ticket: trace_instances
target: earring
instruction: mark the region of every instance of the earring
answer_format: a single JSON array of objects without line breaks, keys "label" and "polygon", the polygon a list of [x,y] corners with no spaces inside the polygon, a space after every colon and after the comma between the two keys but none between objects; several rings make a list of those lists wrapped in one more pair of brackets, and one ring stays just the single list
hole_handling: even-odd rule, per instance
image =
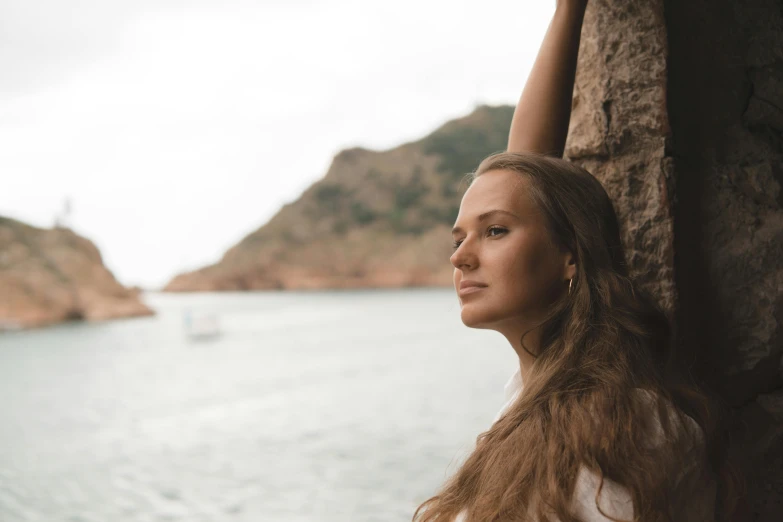
[{"label": "earring", "polygon": [[572,277],[569,281],[568,295],[570,296],[571,295],[571,291],[573,278]]}]

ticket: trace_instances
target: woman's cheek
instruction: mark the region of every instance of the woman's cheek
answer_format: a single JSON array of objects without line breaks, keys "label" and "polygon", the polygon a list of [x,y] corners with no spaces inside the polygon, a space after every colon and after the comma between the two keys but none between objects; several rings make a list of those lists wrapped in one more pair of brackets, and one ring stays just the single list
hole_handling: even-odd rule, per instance
[{"label": "woman's cheek", "polygon": [[506,280],[517,282],[525,279],[525,275],[529,272],[534,260],[530,259],[530,253],[518,245],[510,244],[502,246],[505,248],[499,249],[496,263],[501,272]]}]

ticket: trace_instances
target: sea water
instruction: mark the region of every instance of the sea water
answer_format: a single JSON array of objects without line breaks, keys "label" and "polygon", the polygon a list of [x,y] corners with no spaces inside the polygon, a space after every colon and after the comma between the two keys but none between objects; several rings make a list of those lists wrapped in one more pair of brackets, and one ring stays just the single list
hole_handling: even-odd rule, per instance
[{"label": "sea water", "polygon": [[[473,447],[477,435],[487,429],[503,402],[503,386],[515,368],[516,357],[505,339],[494,331],[469,329],[461,323],[459,301],[451,289],[380,290],[195,294],[144,294],[145,301],[156,310],[157,316],[97,323],[77,323],[0,334],[0,522],[272,521],[409,522],[417,505],[431,496]],[[188,323],[206,316],[217,322],[219,334],[201,339],[188,336]]]}]

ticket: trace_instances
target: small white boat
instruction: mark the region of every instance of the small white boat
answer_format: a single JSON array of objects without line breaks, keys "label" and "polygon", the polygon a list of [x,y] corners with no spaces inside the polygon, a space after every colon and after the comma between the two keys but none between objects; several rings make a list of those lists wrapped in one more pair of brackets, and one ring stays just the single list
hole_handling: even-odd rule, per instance
[{"label": "small white boat", "polygon": [[185,332],[188,337],[192,339],[204,339],[219,336],[221,332],[217,315],[212,313],[192,314],[190,310],[186,310],[184,316],[184,322]]}]

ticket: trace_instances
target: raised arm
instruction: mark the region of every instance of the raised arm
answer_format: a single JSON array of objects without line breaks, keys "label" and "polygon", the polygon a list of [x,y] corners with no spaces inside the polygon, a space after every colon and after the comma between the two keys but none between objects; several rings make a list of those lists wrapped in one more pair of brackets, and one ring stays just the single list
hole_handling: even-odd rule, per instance
[{"label": "raised arm", "polygon": [[568,130],[571,111],[572,96],[581,29],[587,0],[557,0],[556,10],[543,41],[514,113],[509,136],[508,152],[535,152],[562,158]]}]

